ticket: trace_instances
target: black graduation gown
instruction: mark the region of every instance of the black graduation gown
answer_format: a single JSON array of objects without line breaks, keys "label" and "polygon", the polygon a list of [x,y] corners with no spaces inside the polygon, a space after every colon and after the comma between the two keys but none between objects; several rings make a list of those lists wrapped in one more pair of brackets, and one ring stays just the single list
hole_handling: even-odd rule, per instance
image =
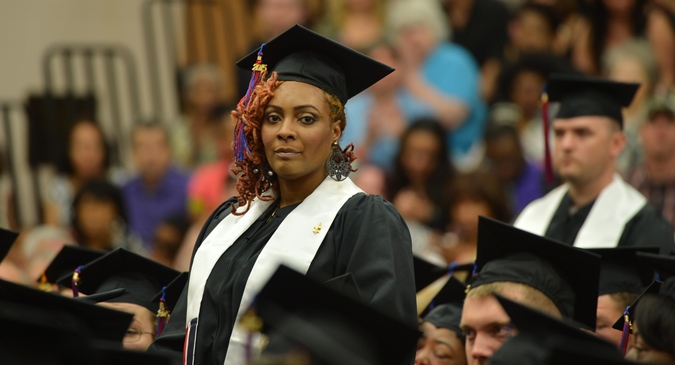
[{"label": "black graduation gown", "polygon": [[[617,247],[660,247],[662,255],[675,251],[675,241],[671,225],[650,204],[646,204],[643,208],[622,227],[615,227],[623,230]],[[578,209],[574,214],[570,214],[571,202],[570,196],[566,194],[562,200],[560,205],[554,214],[544,236],[568,244],[573,244],[594,203],[594,201]]]},{"label": "black graduation gown", "polygon": [[[403,220],[393,206],[380,197],[361,193],[350,198],[339,211],[307,272],[307,276],[322,282],[349,272],[353,275],[364,302],[412,326],[417,324],[414,278],[410,234]],[[273,204],[218,260],[207,281],[200,311],[200,321],[198,327],[195,364],[221,365],[224,361],[232,328],[247,279],[260,252],[281,222],[296,206],[290,206],[279,209],[270,220],[266,222],[278,204]],[[187,293],[187,286],[180,298],[162,335],[153,343],[148,351],[167,354],[177,362],[181,362],[185,332]],[[212,229],[230,213],[230,205],[234,200],[228,200],[211,215],[197,239],[195,251]],[[414,363],[415,343],[410,345],[410,358],[401,359],[401,364],[408,365]]]}]

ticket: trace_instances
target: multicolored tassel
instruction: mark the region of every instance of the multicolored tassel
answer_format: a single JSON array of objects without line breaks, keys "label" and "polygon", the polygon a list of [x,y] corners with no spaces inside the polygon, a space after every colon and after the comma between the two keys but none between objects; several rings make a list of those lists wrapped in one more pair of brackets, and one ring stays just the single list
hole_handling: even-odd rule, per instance
[{"label": "multicolored tassel", "polygon": [[247,338],[245,346],[245,351],[247,362],[251,361],[253,357],[253,343],[254,335],[262,330],[263,326],[262,319],[258,316],[253,308],[249,308],[242,316],[240,320],[240,325],[248,331]]},{"label": "multicolored tassel", "polygon": [[53,284],[48,282],[46,275],[43,273],[40,278],[40,281],[38,285],[38,288],[43,291],[47,292],[51,292],[55,289]]},{"label": "multicolored tassel", "polygon": [[83,265],[80,265],[74,270],[71,281],[71,286],[73,294],[73,298],[77,298],[79,296],[79,292],[80,274],[83,267]]},{"label": "multicolored tassel", "polygon": [[159,336],[163,332],[170,317],[170,312],[166,308],[165,304],[166,298],[165,300],[166,292],[166,285],[162,289],[162,295],[159,302],[159,309],[157,313],[157,327],[156,336]]},{"label": "multicolored tassel", "polygon": [[543,121],[544,145],[544,163],[546,180],[548,183],[552,183],[554,178],[552,162],[550,150],[549,139],[549,132],[550,128],[549,117],[549,98],[545,88],[541,96],[542,117]]},{"label": "multicolored tassel", "polygon": [[[247,91],[243,98],[239,101],[238,108],[241,112],[247,107],[250,99],[256,86],[259,84],[262,79],[264,74],[267,70],[267,64],[262,63],[263,49],[265,44],[262,44],[258,53],[257,59],[252,68],[252,72]],[[235,135],[233,146],[235,159],[238,163],[246,158],[246,153],[250,151],[247,142],[244,129],[244,124],[241,115],[235,126],[234,137]]]},{"label": "multicolored tassel", "polygon": [[630,306],[627,306],[624,312],[624,324],[622,330],[622,334],[621,338],[620,349],[623,355],[625,355],[627,350],[631,328],[630,318],[630,314],[629,312]]}]

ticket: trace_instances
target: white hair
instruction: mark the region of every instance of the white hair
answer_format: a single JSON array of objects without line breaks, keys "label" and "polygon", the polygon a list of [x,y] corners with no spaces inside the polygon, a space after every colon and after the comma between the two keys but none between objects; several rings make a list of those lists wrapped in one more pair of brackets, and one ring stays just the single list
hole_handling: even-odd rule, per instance
[{"label": "white hair", "polygon": [[448,18],[438,0],[392,0],[388,5],[386,20],[386,35],[389,42],[392,42],[395,36],[399,33],[402,28],[414,25],[426,25],[431,29],[435,37],[436,42],[439,42],[450,39],[451,31]]}]

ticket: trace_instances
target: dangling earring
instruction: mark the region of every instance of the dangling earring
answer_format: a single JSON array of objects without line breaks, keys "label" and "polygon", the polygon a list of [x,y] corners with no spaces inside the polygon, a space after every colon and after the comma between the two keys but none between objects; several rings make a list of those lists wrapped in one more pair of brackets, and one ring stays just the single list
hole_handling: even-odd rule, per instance
[{"label": "dangling earring", "polygon": [[337,141],[334,141],[332,145],[332,151],[326,163],[326,170],[329,176],[334,180],[338,181],[342,181],[347,178],[351,171],[351,166],[347,158],[340,148]]}]

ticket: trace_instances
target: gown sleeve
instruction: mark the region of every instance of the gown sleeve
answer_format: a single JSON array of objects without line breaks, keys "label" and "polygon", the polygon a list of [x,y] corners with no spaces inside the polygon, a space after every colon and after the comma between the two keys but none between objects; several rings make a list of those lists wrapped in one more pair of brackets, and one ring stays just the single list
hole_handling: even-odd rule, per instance
[{"label": "gown sleeve", "polygon": [[350,199],[345,214],[340,214],[332,227],[335,231],[336,267],[335,274],[352,273],[364,301],[379,310],[412,326],[417,326],[417,320],[411,238],[407,226],[393,205],[378,196],[360,194]]},{"label": "gown sleeve", "polygon": [[[183,360],[183,350],[186,332],[185,329],[187,305],[187,295],[189,280],[180,296],[168,322],[163,332],[150,346],[147,351],[153,353],[161,354],[169,358],[174,365],[182,364]],[[211,214],[202,228],[196,241],[195,248],[192,255],[194,260],[194,254],[203,241],[213,229],[230,211],[230,207],[236,200],[229,199],[220,206]]]}]

